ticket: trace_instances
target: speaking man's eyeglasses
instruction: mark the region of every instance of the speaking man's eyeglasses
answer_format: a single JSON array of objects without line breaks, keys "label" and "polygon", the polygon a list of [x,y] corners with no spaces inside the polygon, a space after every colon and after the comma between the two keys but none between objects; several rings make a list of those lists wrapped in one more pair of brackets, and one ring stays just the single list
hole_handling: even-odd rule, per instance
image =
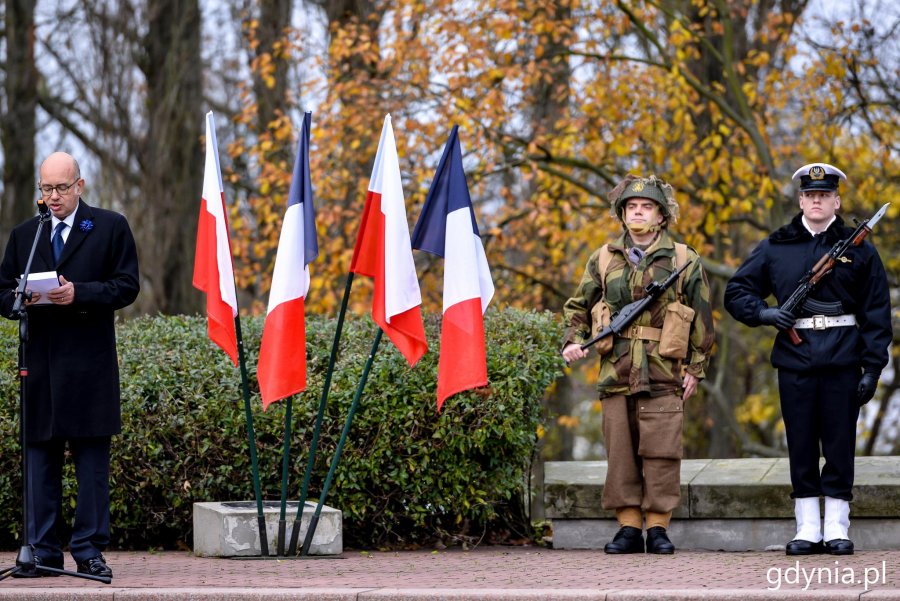
[{"label": "speaking man's eyeglasses", "polygon": [[55,185],[44,184],[37,186],[43,197],[49,197],[53,195],[54,189],[60,196],[67,194],[68,191],[76,185],[79,180],[77,179],[72,182],[67,184],[66,183]]}]

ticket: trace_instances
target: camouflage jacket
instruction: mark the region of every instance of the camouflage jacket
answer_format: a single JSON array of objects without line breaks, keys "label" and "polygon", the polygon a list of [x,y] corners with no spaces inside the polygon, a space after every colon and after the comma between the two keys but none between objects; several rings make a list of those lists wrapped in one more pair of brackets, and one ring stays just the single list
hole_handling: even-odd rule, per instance
[{"label": "camouflage jacket", "polygon": [[[702,379],[714,341],[714,333],[708,282],[695,250],[688,248],[688,257],[692,264],[682,275],[682,303],[694,309],[695,313],[691,326],[687,357],[684,361],[660,357],[657,342],[635,338],[614,337],[612,352],[601,357],[598,391],[601,398],[618,394],[649,393],[654,396],[674,393],[682,387],[682,369]],[[606,270],[606,293],[604,297],[600,279],[598,259],[599,249],[592,254],[576,292],[564,305],[564,318],[568,327],[562,344],[583,343],[591,338],[591,309],[598,302],[606,302],[613,314],[627,304],[643,297],[645,288],[652,280],[662,281],[674,271],[675,249],[671,236],[665,230],[649,248],[639,265],[634,266],[625,258],[625,235],[608,245],[612,258]],[[638,325],[662,328],[666,306],[677,299],[677,284],[672,286],[633,323]]]}]

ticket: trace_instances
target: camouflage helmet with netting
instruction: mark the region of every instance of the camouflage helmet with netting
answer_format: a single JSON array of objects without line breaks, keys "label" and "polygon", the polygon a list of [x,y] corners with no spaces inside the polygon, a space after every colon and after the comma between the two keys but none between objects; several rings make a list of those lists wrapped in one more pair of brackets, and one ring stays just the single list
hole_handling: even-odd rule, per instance
[{"label": "camouflage helmet with netting", "polygon": [[679,208],[674,196],[674,190],[671,185],[653,175],[646,177],[640,177],[629,174],[610,192],[609,199],[612,215],[624,222],[624,210],[625,202],[631,198],[644,198],[654,201],[660,208],[661,213],[665,220],[665,224],[677,222]]}]

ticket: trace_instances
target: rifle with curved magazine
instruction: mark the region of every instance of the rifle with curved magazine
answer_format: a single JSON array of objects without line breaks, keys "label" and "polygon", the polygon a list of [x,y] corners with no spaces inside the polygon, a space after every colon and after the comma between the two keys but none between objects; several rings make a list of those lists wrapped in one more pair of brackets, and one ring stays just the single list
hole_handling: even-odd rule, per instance
[{"label": "rifle with curved magazine", "polygon": [[[798,286],[788,299],[780,307],[796,317],[807,298],[821,280],[833,270],[835,262],[841,259],[851,247],[859,246],[870,232],[874,226],[884,215],[890,203],[886,203],[870,218],[857,223],[857,227],[849,238],[837,242],[800,280]],[[803,342],[795,328],[791,327],[787,331],[789,338],[794,345],[798,345]]]}]

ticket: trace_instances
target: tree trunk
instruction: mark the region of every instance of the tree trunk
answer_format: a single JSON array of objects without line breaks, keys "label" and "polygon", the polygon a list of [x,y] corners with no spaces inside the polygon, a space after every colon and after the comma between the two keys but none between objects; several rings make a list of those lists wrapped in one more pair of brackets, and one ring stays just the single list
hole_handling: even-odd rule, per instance
[{"label": "tree trunk", "polygon": [[[257,46],[256,51],[257,60],[264,59],[271,62],[271,71],[266,70],[265,74],[259,70],[254,71],[253,89],[258,106],[257,132],[261,133],[267,131],[270,123],[285,113],[286,102],[288,62],[285,55],[276,48],[285,41],[290,24],[293,5],[292,0],[259,0],[260,12],[259,26],[256,31]],[[282,145],[281,148],[287,148],[288,152],[283,154],[290,155],[289,146]]]},{"label": "tree trunk", "polygon": [[3,175],[4,190],[0,206],[0,239],[4,245],[12,228],[35,213],[34,201],[37,197],[35,171],[35,152],[37,89],[38,74],[35,66],[34,53],[35,40],[34,23],[34,2],[29,0],[8,0],[5,13],[6,41],[6,77],[5,84],[6,106],[0,124],[4,160]]},{"label": "tree trunk", "polygon": [[[544,48],[543,58],[538,60],[538,72],[546,75],[536,80],[531,89],[534,98],[531,117],[532,137],[538,145],[548,147],[556,137],[560,135],[557,124],[566,120],[569,116],[570,84],[572,77],[572,70],[568,61],[564,58],[572,41],[566,35],[556,35],[555,32],[568,30],[563,26],[553,27],[550,33],[540,35],[535,41]],[[571,2],[556,0],[545,5],[540,9],[541,17],[550,22],[564,22],[570,20],[572,13]],[[556,311],[561,310],[564,300],[550,290],[543,288],[540,306]],[[570,228],[568,217],[561,211],[556,211],[555,215],[558,227],[563,230]],[[553,274],[556,270],[546,254],[542,256],[546,264],[541,266],[538,273]],[[532,183],[528,198],[534,198],[538,191]],[[572,285],[568,282],[559,282],[564,287]]]},{"label": "tree trunk", "polygon": [[141,311],[171,314],[194,312],[200,308],[202,297],[192,286],[194,247],[204,164],[201,148],[203,113],[202,76],[200,46],[200,12],[197,0],[149,0],[148,5],[148,29],[144,42],[145,60],[141,66],[147,80],[146,98],[148,130],[138,154],[141,168],[141,209],[133,213],[144,287],[138,301]]},{"label": "tree trunk", "polygon": [[[345,84],[355,79],[374,80],[379,79],[377,60],[378,53],[377,49],[367,53],[352,53],[347,57],[342,59],[335,70],[342,107],[368,107],[377,112],[380,103],[377,96],[379,85],[354,86]],[[328,17],[330,32],[336,28],[351,29],[354,40],[360,41],[369,40],[376,46],[380,35],[378,31],[383,9],[376,6],[376,2],[365,0],[329,0],[326,4],[326,13]],[[350,149],[344,159],[351,170],[351,181],[362,181],[368,176],[373,157]],[[369,137],[360,140],[360,148],[377,148],[381,128],[376,125],[361,132],[353,130],[347,130],[344,139],[352,139],[351,136],[362,134]],[[355,189],[347,200],[351,206],[360,201]],[[381,122],[377,119],[375,125]]]},{"label": "tree trunk", "polygon": [[[379,97],[380,86],[378,81],[381,77],[377,65],[379,30],[383,10],[378,3],[368,0],[326,0],[321,3],[328,19],[328,32],[345,31],[356,46],[361,47],[364,41],[370,41],[373,47],[367,52],[354,52],[337,60],[333,68],[334,87],[341,106],[348,110],[357,111],[370,126],[361,128],[350,119],[342,119],[333,135],[342,140],[358,140],[357,148],[372,149],[377,147],[380,134],[383,101]],[[367,182],[374,157],[370,152],[360,152],[346,144],[338,146],[329,161],[329,165],[346,170],[345,182]],[[352,214],[360,216],[365,197],[356,184],[345,187],[344,199],[334,199]],[[346,248],[354,248],[353,233],[337,225],[329,235],[344,238]]]},{"label": "tree trunk", "polygon": [[[544,47],[543,59],[537,59],[538,67],[537,71],[546,75],[535,79],[531,87],[532,101],[529,116],[532,140],[539,146],[548,147],[559,133],[556,124],[566,119],[569,113],[570,83],[572,75],[568,60],[558,58],[565,57],[570,41],[567,37],[550,34],[544,34],[529,40]],[[546,402],[546,410],[551,415],[572,415],[578,400],[575,395],[577,387],[572,374],[561,377],[557,382],[555,393],[549,396]],[[534,17],[535,21],[565,21],[571,17],[570,3],[557,0],[545,4]],[[574,429],[557,425],[559,432],[559,459],[572,460],[576,433]],[[554,311],[560,311],[562,300],[550,290],[543,286],[539,305]],[[541,185],[537,179],[532,179],[527,188],[526,198],[535,198],[547,192],[540,189]],[[536,271],[544,276],[557,271],[545,263]],[[566,220],[560,214],[558,224],[563,229],[567,228]],[[561,287],[574,289],[574,282],[560,282]],[[566,30],[558,26],[551,31]],[[549,263],[547,255],[543,255],[543,261]],[[534,236],[540,236],[539,232],[534,232]],[[514,261],[523,259],[510,257]]]}]

